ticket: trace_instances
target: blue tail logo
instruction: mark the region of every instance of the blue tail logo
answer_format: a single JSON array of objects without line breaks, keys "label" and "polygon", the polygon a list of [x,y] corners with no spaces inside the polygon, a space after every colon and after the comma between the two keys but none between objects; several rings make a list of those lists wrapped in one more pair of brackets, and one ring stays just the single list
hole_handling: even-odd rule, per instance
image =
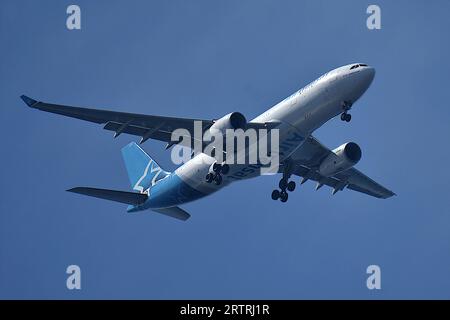
[{"label": "blue tail logo", "polygon": [[148,193],[148,189],[155,185],[160,180],[164,178],[170,174],[170,172],[165,171],[142,149],[134,142],[132,142],[122,149],[122,154],[128,174],[130,181],[131,187],[135,190],[141,193]]}]

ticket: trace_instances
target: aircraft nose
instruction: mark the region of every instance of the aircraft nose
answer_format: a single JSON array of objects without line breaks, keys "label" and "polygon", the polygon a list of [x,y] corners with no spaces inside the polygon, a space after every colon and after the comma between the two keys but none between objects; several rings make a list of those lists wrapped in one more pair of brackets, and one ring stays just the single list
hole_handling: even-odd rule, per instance
[{"label": "aircraft nose", "polygon": [[363,65],[351,73],[351,77],[348,78],[348,84],[349,92],[345,99],[354,102],[359,99],[370,86],[375,76],[375,68],[365,65]]},{"label": "aircraft nose", "polygon": [[369,84],[370,85],[373,80],[375,76],[375,69],[372,67],[367,67],[362,71],[364,74],[364,79],[368,87]]}]

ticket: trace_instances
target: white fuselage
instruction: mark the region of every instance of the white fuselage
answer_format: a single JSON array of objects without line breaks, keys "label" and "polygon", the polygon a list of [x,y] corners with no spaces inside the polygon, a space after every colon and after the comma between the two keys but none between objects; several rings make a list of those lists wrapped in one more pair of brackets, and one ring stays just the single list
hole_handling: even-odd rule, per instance
[{"label": "white fuselage", "polygon": [[[280,149],[280,162],[286,159],[295,151],[300,148],[307,137],[315,130],[332,118],[344,112],[346,107],[354,103],[369,87],[375,75],[375,69],[360,63],[357,68],[350,68],[356,64],[351,64],[332,70],[293,94],[254,119],[250,122],[265,123],[278,122]],[[206,195],[216,191],[232,182],[232,181],[251,178],[260,175],[259,166],[231,164],[229,173],[223,177],[223,184],[206,183],[205,177],[215,159],[205,154],[201,153],[177,169],[174,173],[192,188]]]}]

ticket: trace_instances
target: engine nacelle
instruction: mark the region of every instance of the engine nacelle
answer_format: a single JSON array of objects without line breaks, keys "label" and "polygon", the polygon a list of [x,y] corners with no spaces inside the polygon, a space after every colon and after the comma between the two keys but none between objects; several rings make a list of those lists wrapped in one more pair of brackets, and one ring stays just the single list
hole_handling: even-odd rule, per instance
[{"label": "engine nacelle", "polygon": [[216,131],[217,130],[225,134],[226,129],[245,129],[247,122],[247,121],[244,115],[239,112],[235,112],[228,114],[221,118],[215,121],[213,125],[208,129],[212,132]]},{"label": "engine nacelle", "polygon": [[348,169],[354,166],[361,158],[362,153],[360,147],[356,143],[352,142],[348,142],[335,149],[324,159],[320,165],[319,170],[320,174],[327,177],[332,176],[338,173]]}]

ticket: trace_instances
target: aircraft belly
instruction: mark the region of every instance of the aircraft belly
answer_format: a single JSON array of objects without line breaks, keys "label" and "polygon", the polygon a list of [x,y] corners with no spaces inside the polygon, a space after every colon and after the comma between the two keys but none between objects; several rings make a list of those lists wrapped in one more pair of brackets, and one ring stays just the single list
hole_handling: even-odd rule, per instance
[{"label": "aircraft belly", "polygon": [[145,208],[163,208],[170,207],[196,200],[206,195],[200,191],[192,187],[181,178],[176,173],[172,173],[171,175],[161,180],[149,190],[149,198],[145,204]]},{"label": "aircraft belly", "polygon": [[261,122],[280,121],[292,125],[304,136],[309,136],[312,132],[332,118],[342,112],[341,106],[342,100],[341,94],[335,82],[331,81],[317,86],[315,89],[295,95],[286,101],[283,101],[253,120]]},{"label": "aircraft belly", "polygon": [[[276,119],[281,124],[275,128],[279,130],[279,143],[278,147],[279,155],[279,161],[280,163],[287,158],[301,146],[305,140],[305,137],[302,132],[290,124]],[[261,175],[261,170],[263,166],[260,162],[255,164],[235,164],[230,166],[230,171],[225,180],[231,182],[237,180],[248,179],[256,177]],[[274,170],[275,174],[279,170]]]},{"label": "aircraft belly", "polygon": [[340,104],[334,99],[332,99],[325,94],[317,98],[308,102],[307,104],[299,105],[289,118],[291,124],[297,128],[306,136],[310,134],[329,120],[338,114],[340,109]]}]

